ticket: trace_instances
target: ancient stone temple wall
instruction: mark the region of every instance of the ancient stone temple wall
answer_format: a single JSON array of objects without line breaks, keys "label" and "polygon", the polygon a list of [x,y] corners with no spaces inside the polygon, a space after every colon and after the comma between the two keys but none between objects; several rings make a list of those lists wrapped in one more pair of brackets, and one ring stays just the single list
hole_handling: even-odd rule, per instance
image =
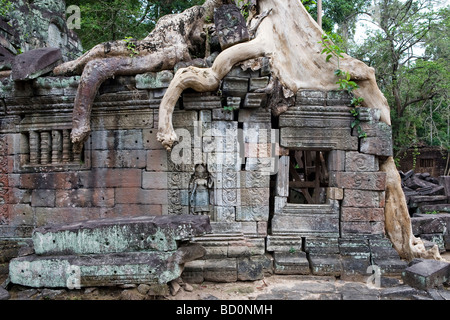
[{"label": "ancient stone temple wall", "polygon": [[[380,265],[385,273],[397,273],[404,265],[384,234],[385,175],[379,171],[378,158],[391,155],[391,129],[378,121],[380,116],[375,110],[361,109],[356,119],[351,113],[350,97],[344,92],[301,91],[291,98],[292,104],[278,117],[267,107],[271,98],[264,90],[271,81],[268,59],[263,59],[259,68],[254,71],[237,66],[224,78],[220,91],[207,93],[184,92],[174,113],[173,124],[180,141],[168,152],[156,139],[160,101],[173,76],[172,70],[111,79],[101,86],[93,106],[91,126],[92,131],[81,153],[74,153],[70,139],[73,104],[80,77],[42,77],[27,81],[3,80],[0,87],[0,238],[3,257],[15,256],[20,244],[30,238],[34,229],[48,224],[64,224],[89,219],[151,215],[201,214],[210,216],[212,233],[191,240],[207,249],[203,259],[186,263],[183,277],[190,282],[251,280],[260,279],[266,274],[309,274],[345,276],[367,275],[367,267],[374,263]],[[367,137],[359,139],[357,130],[351,126],[357,118]]]}]

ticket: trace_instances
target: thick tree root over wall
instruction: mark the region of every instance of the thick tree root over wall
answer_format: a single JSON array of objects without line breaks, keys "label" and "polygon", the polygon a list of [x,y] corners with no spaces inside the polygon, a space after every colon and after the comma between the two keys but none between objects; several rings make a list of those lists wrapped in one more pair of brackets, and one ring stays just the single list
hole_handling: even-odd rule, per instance
[{"label": "thick tree root over wall", "polygon": [[[172,125],[172,115],[175,105],[184,89],[191,88],[200,92],[213,91],[219,88],[220,82],[235,64],[254,58],[265,56],[270,58],[272,74],[286,88],[295,93],[300,89],[336,90],[336,78],[333,73],[338,67],[338,61],[334,57],[327,63],[321,52],[322,31],[305,9],[299,0],[257,0],[257,13],[269,13],[260,23],[253,40],[230,47],[219,54],[211,68],[188,67],[177,71],[160,105],[158,139],[169,151],[177,138]],[[75,103],[73,123],[74,129],[72,139],[77,143],[83,142],[89,130],[89,117],[93,100],[100,84],[108,77],[121,74],[133,74],[172,68],[179,61],[189,58],[189,48],[196,44],[192,41],[201,31],[201,26],[205,17],[222,3],[217,0],[208,0],[204,6],[192,8],[179,15],[174,15],[161,19],[155,31],[137,45],[149,48],[143,55],[131,58],[123,43],[118,42],[105,56],[105,45],[100,45],[79,59],[59,67],[55,71],[60,74],[83,70],[82,78]],[[422,241],[414,237],[399,174],[392,158],[388,158],[380,167],[387,175],[385,219],[386,232],[401,257],[408,260],[418,257],[441,259],[437,246],[427,251]],[[387,101],[377,85],[374,70],[359,60],[346,56],[340,60],[340,68],[350,73],[352,78],[360,87],[353,92],[358,96],[363,97],[365,106],[381,109],[381,120],[390,125],[390,110]],[[179,28],[183,24],[183,33]],[[114,57],[110,54],[114,50]]]}]

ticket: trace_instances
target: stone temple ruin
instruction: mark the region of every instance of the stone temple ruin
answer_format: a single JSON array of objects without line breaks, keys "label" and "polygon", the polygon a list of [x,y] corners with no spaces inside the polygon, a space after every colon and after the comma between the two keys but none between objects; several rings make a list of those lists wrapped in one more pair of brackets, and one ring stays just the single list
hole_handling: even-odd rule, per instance
[{"label": "stone temple ruin", "polygon": [[[190,64],[209,68],[217,54],[211,54],[203,58],[177,64],[173,70],[116,76],[102,83],[92,106],[89,135],[80,152],[73,145],[71,138],[73,110],[80,76],[55,76],[50,73],[13,80],[18,71],[0,80],[0,264],[2,273],[9,273],[12,282],[29,286],[44,287],[111,285],[126,283],[166,283],[181,276],[185,282],[198,283],[205,281],[227,282],[257,280],[272,274],[329,275],[347,279],[367,278],[369,266],[378,265],[382,275],[401,276],[408,262],[401,259],[385,232],[386,173],[381,171],[379,162],[392,155],[391,127],[380,121],[380,110],[361,107],[358,119],[367,136],[361,139],[353,126],[351,95],[339,90],[302,90],[290,95],[272,75],[269,56],[236,64],[223,79],[218,90],[200,93],[187,88],[177,102],[172,122],[179,139],[168,152],[157,139],[160,103],[177,70]],[[233,28],[208,36],[210,52],[218,51],[244,40],[248,35],[245,24],[242,32],[231,32]],[[26,65],[30,68],[42,69],[62,59],[51,48],[41,52],[31,51],[15,59],[42,58],[40,66]]]}]

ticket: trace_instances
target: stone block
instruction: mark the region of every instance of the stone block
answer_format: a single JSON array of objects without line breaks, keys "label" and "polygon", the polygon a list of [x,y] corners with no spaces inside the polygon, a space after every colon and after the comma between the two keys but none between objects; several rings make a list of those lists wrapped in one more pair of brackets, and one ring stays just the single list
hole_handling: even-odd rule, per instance
[{"label": "stone block", "polygon": [[56,207],[70,207],[74,206],[79,207],[90,207],[94,206],[103,207],[113,207],[115,203],[114,196],[114,188],[100,189],[92,189],[78,188],[80,189],[66,190],[56,190]]},{"label": "stone block", "polygon": [[327,168],[329,172],[334,171],[345,171],[345,158],[346,152],[341,150],[333,150],[325,154],[326,158]]},{"label": "stone block", "polygon": [[402,275],[404,283],[415,288],[422,290],[426,290],[441,286],[443,283],[448,281],[450,277],[450,264],[446,262],[442,261],[438,261],[429,259],[424,259],[423,261],[414,264],[407,267]]},{"label": "stone block", "polygon": [[245,78],[231,77],[228,76],[224,78],[222,88],[223,95],[227,97],[228,96],[240,97],[240,98],[244,99],[248,91],[249,82],[249,78]]},{"label": "stone block", "polygon": [[274,252],[274,270],[275,274],[299,274],[303,275],[310,274],[311,272],[308,259],[305,252],[290,252]]},{"label": "stone block", "polygon": [[238,121],[248,125],[249,124],[257,123],[259,128],[262,124],[270,125],[271,117],[271,113],[270,109],[262,108],[250,108],[246,109],[241,109],[239,110]]},{"label": "stone block", "polygon": [[325,106],[326,102],[326,96],[327,96],[326,92],[322,91],[314,90],[299,90],[296,96],[296,104],[299,105],[321,106]]},{"label": "stone block", "polygon": [[327,98],[326,105],[329,106],[346,106],[351,104],[352,96],[347,91],[341,90],[337,90],[335,91],[328,91],[327,94]]},{"label": "stone block", "polygon": [[151,150],[165,150],[163,146],[157,139],[157,129],[146,129],[148,130],[143,130],[143,145],[144,149]]},{"label": "stone block", "polygon": [[31,201],[31,205],[34,207],[54,207],[55,205],[55,201],[56,197],[55,194],[55,190],[37,189],[36,189],[32,191]]},{"label": "stone block", "polygon": [[297,236],[283,235],[267,235],[267,241],[266,245],[267,251],[272,252],[276,251],[279,252],[288,252],[297,251],[297,252],[302,250],[302,237]]},{"label": "stone block", "polygon": [[149,171],[162,171],[164,172],[168,170],[168,160],[167,158],[168,154],[166,150],[159,149],[161,150],[150,150],[146,151],[146,170]]},{"label": "stone block", "polygon": [[346,154],[345,167],[345,171],[352,172],[378,172],[379,168],[378,159],[373,155],[363,154],[356,152],[347,152]]},{"label": "stone block", "polygon": [[54,67],[61,61],[62,57],[61,50],[58,48],[43,48],[39,49],[35,49],[21,54],[16,57],[12,66],[12,72],[11,76],[14,81],[30,80],[38,77],[53,70]]},{"label": "stone block", "polygon": [[269,77],[265,76],[267,77],[250,78],[249,91],[252,92],[256,90],[259,90],[264,89],[268,86],[269,82]]},{"label": "stone block", "polygon": [[361,207],[357,208],[351,207],[341,207],[341,221],[345,222],[354,221],[365,221],[367,222],[372,221],[376,221],[380,222],[385,221],[384,212],[384,208],[365,208]]},{"label": "stone block", "polygon": [[292,215],[283,213],[282,215],[274,215],[272,222],[272,230],[273,234],[282,234],[287,233],[292,234],[296,234],[304,236],[317,236],[321,235],[326,237],[330,237],[339,235],[339,219],[338,215],[322,214]]},{"label": "stone block", "polygon": [[269,188],[270,186],[270,176],[266,175],[261,172],[255,171],[241,171],[239,180],[240,180],[240,184],[241,188]]},{"label": "stone block", "polygon": [[368,137],[362,139],[360,148],[360,152],[373,155],[388,157],[393,157],[393,150],[392,139],[384,139],[380,137]]},{"label": "stone block", "polygon": [[214,221],[221,222],[232,222],[236,221],[236,216],[235,207],[221,207],[215,206],[214,209],[214,217],[215,217]]},{"label": "stone block", "polygon": [[278,172],[276,176],[276,187],[275,191],[277,196],[288,197],[289,193],[289,173],[290,157],[288,156],[281,156],[278,163]]},{"label": "stone block", "polygon": [[322,238],[306,237],[305,242],[305,251],[310,254],[321,255],[335,254],[339,254],[339,245],[338,238]]},{"label": "stone block", "polygon": [[184,282],[191,283],[199,284],[204,282],[203,272],[205,261],[203,260],[197,260],[186,263],[184,266],[184,269],[182,274],[182,278]]},{"label": "stone block", "polygon": [[168,174],[165,172],[150,172],[144,171],[142,174],[142,187],[145,189],[167,189],[168,187]]},{"label": "stone block", "polygon": [[173,71],[165,70],[160,72],[152,72],[141,74],[135,75],[136,85],[136,89],[156,89],[167,88],[173,78]]},{"label": "stone block", "polygon": [[[362,130],[366,135],[368,137],[377,137],[383,140],[387,140],[386,143],[388,143],[390,139],[391,141],[392,139],[392,127],[383,122],[362,122],[361,121],[360,126]],[[357,134],[354,130],[353,134],[355,135]]]},{"label": "stone block", "polygon": [[193,111],[181,110],[175,110],[173,113],[173,119],[172,117],[173,127],[176,128],[192,128],[198,120],[198,115],[197,111],[191,110]]},{"label": "stone block", "polygon": [[264,278],[264,270],[270,267],[270,261],[267,257],[263,255],[264,256],[258,256],[242,258],[237,259],[237,279],[240,281],[253,281],[260,280]]},{"label": "stone block", "polygon": [[385,192],[377,191],[371,191],[348,189],[344,189],[344,199],[342,203],[342,207],[356,207],[361,208],[365,207],[376,208],[384,208],[385,204]]},{"label": "stone block", "polygon": [[343,189],[341,188],[332,187],[328,187],[327,190],[327,199],[338,200],[342,200],[343,198],[344,192],[343,194]]},{"label": "stone block", "polygon": [[446,232],[449,227],[438,215],[432,215],[428,217],[412,217],[411,220],[412,228],[414,236],[418,236],[421,234],[431,234],[438,233],[442,234]]},{"label": "stone block", "polygon": [[205,261],[203,268],[203,276],[205,281],[218,282],[237,282],[237,263],[236,258],[229,258],[227,259],[210,259]]},{"label": "stone block", "polygon": [[377,265],[380,269],[381,274],[384,276],[397,276],[395,277],[401,276],[407,266],[407,262],[398,258],[384,258],[376,259],[378,258],[373,258],[373,264]]},{"label": "stone block", "polygon": [[242,205],[236,208],[236,221],[263,221],[267,222],[269,219],[269,205],[250,206],[246,206]]},{"label": "stone block", "polygon": [[444,236],[443,234],[420,234],[420,238],[425,241],[429,241],[432,245],[437,245],[440,253],[442,253],[446,251],[445,245]]},{"label": "stone block", "polygon": [[274,214],[278,214],[282,213],[284,207],[286,206],[287,202],[287,197],[274,196]]},{"label": "stone block", "polygon": [[194,236],[204,235],[212,230],[207,216],[200,216],[184,215],[182,216],[143,216],[127,218],[114,218],[83,221],[65,225],[49,225],[38,228],[33,232],[33,243],[36,254],[41,255],[77,254],[81,255],[90,254],[104,254],[126,252],[133,252],[154,250],[163,251],[177,250],[177,241],[190,239]]},{"label": "stone block", "polygon": [[96,168],[145,168],[147,164],[146,157],[146,151],[142,150],[93,150],[91,154],[91,167]]},{"label": "stone block", "polygon": [[233,4],[228,5],[224,5],[220,7],[214,11],[214,22],[222,51],[236,44],[250,40],[249,39],[249,35],[245,20],[240,11],[238,7]]},{"label": "stone block", "polygon": [[167,190],[145,190],[138,187],[133,188],[116,188],[115,200],[117,204],[151,204],[168,205],[168,194]]},{"label": "stone block", "polygon": [[381,221],[372,222],[374,221],[350,221],[348,222],[341,222],[341,232],[342,236],[349,237],[355,236],[372,235],[372,236],[376,235],[380,236],[385,234],[385,226],[384,221],[380,222]]},{"label": "stone block", "polygon": [[[358,119],[363,122],[374,123],[378,122],[380,120],[381,116],[381,110],[379,109],[373,108],[359,107],[359,110]],[[361,124],[364,125],[366,124]]]},{"label": "stone block", "polygon": [[215,120],[232,121],[234,117],[234,113],[233,110],[226,110],[223,108],[217,108],[212,110],[212,118],[213,122]]},{"label": "stone block", "polygon": [[227,101],[226,104],[227,107],[232,109],[233,110],[237,110],[239,109],[241,105],[242,99],[241,97],[227,97],[226,100]]},{"label": "stone block", "polygon": [[340,238],[339,240],[338,238],[339,247],[339,251],[341,255],[346,256],[357,256],[368,257],[370,256],[370,252],[369,243],[367,239],[356,239],[344,238]]},{"label": "stone block", "polygon": [[386,173],[382,172],[338,172],[332,171],[329,175],[329,182],[330,186],[348,189],[355,189],[377,191],[384,191],[386,186]]},{"label": "stone block", "polygon": [[258,108],[263,107],[266,105],[267,101],[267,94],[263,93],[247,93],[244,100],[243,105],[244,108]]},{"label": "stone block", "polygon": [[331,149],[355,151],[358,150],[358,138],[351,136],[350,130],[346,128],[315,128],[293,127],[285,127],[280,129],[280,146],[287,148],[295,148],[308,149],[308,150],[320,148],[321,149]]},{"label": "stone block", "polygon": [[80,172],[78,176],[78,181],[79,187],[92,188],[108,188],[115,187],[122,188],[141,187],[142,181],[141,182],[142,169],[134,169],[124,168],[116,169],[98,168],[94,168],[93,170]]},{"label": "stone block", "polygon": [[168,252],[145,252],[80,256],[76,255],[54,256],[40,256],[34,255],[13,259],[10,263],[10,277],[12,283],[38,288],[43,287],[51,288],[60,287],[76,288],[98,286],[110,286],[124,284],[139,284],[166,283],[178,278],[181,274],[182,268],[179,264],[166,262],[172,259],[176,259],[176,250]]},{"label": "stone block", "polygon": [[309,259],[311,266],[311,271],[313,275],[322,276],[340,276],[342,271],[342,265],[339,254],[331,254],[323,255],[314,253],[309,255]]}]

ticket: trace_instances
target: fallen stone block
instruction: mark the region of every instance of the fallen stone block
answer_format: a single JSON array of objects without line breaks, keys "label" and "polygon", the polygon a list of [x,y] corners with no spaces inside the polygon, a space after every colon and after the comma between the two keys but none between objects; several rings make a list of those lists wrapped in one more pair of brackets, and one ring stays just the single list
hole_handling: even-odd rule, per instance
[{"label": "fallen stone block", "polygon": [[32,50],[16,56],[15,60],[12,66],[12,79],[15,81],[29,80],[34,79],[40,76],[53,70],[54,67],[61,61],[62,57],[61,50],[58,48],[44,48]]},{"label": "fallen stone block", "polygon": [[215,10],[214,16],[214,20],[221,48],[224,50],[236,44],[250,40],[249,39],[249,35],[245,20],[240,11],[238,7],[233,4],[229,5],[224,5]]},{"label": "fallen stone block", "polygon": [[441,234],[445,232],[447,228],[445,222],[441,219],[440,219],[438,215],[430,215],[427,217],[412,217],[411,220],[413,233],[414,235],[425,234],[441,233]]},{"label": "fallen stone block", "polygon": [[110,253],[145,251],[169,251],[177,249],[177,241],[185,240],[211,232],[211,228],[208,216],[181,215],[177,216],[162,215],[164,216],[146,216],[126,218],[117,218],[82,221],[67,225],[46,226],[35,229],[32,237],[36,254],[41,255],[103,254]]},{"label": "fallen stone block", "polygon": [[416,263],[417,261],[413,262],[413,264],[406,268],[402,276],[404,283],[413,287],[421,290],[425,290],[437,287],[448,281],[450,276],[450,264],[446,262],[428,259],[427,259],[420,262]]},{"label": "fallen stone block", "polygon": [[52,288],[61,287],[67,287],[71,289],[82,287],[99,286],[109,286],[139,283],[147,284],[158,283],[167,283],[179,277],[183,267],[175,262],[176,252],[143,252],[141,253],[127,253],[79,256],[75,255],[65,256],[40,256],[34,255],[13,259],[10,263],[9,275],[12,283],[18,284],[30,287],[48,287]]}]

